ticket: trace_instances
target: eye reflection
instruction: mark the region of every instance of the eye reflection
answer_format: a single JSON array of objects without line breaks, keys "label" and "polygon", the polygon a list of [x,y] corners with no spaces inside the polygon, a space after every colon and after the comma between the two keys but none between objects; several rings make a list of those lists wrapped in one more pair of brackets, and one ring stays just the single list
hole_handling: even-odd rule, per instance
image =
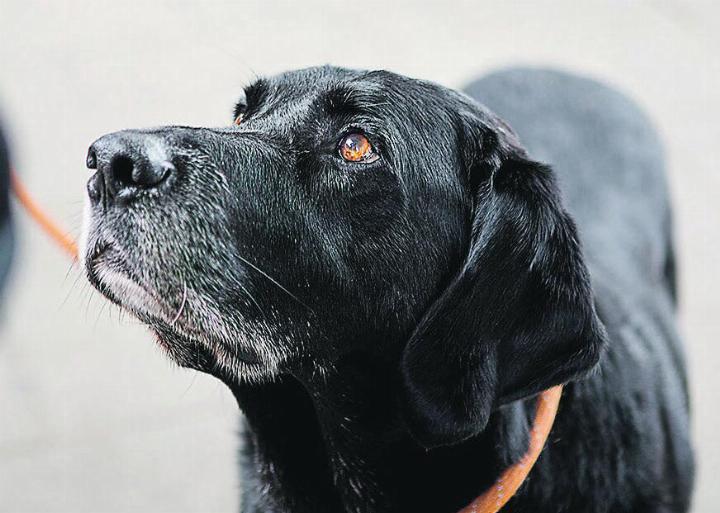
[{"label": "eye reflection", "polygon": [[341,140],[339,150],[341,157],[347,161],[354,162],[375,162],[379,157],[375,152],[370,142],[366,136],[358,131],[347,135]]}]

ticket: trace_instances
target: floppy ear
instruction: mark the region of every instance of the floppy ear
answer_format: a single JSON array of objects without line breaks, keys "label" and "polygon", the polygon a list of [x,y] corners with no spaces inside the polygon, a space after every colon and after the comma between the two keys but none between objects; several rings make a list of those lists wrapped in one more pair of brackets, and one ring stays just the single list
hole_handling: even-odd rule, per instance
[{"label": "floppy ear", "polygon": [[562,207],[552,171],[544,165],[528,160],[512,138],[512,133],[500,125],[499,129],[485,127],[482,146],[468,156],[468,185],[472,199],[469,245],[462,269],[421,320],[404,351],[401,365],[406,423],[416,440],[427,448],[456,443],[483,431],[494,408],[503,404],[535,394],[551,386],[569,381],[587,372],[597,363],[605,338],[604,328],[596,315],[592,293],[573,221]]}]

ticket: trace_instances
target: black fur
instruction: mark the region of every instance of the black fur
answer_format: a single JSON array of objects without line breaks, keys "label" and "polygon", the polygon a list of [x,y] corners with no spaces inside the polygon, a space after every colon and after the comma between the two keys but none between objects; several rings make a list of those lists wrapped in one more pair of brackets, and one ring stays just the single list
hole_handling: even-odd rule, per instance
[{"label": "black fur", "polygon": [[[110,134],[92,144],[88,162],[96,172],[91,181],[85,264],[91,281],[108,297],[146,322],[175,361],[217,376],[232,389],[245,416],[243,459],[243,512],[453,512],[466,505],[526,450],[535,394],[555,384],[567,383],[556,422],[547,446],[525,484],[504,512],[687,512],[693,477],[684,364],[674,322],[675,274],[660,146],[648,124],[630,101],[596,83],[553,72],[525,70],[500,73],[471,84],[470,95],[494,108],[518,130],[529,154],[506,123],[471,98],[436,85],[391,74],[322,67],[282,74],[251,85],[234,114],[244,116],[240,126],[217,129],[175,127]],[[353,130],[365,133],[381,158],[369,163],[345,162],[338,153],[339,140]]]}]

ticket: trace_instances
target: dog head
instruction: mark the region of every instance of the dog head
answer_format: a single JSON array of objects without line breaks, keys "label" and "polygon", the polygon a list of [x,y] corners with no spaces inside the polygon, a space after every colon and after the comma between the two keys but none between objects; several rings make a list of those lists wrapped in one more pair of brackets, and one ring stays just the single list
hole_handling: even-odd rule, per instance
[{"label": "dog head", "polygon": [[471,99],[440,86],[384,72],[366,72],[324,67],[286,73],[251,84],[236,108],[234,125],[211,129],[178,126],[113,133],[96,140],[88,152],[88,167],[96,171],[89,182],[83,256],[88,278],[102,293],[149,325],[168,352],[183,365],[247,380],[261,380],[309,366],[321,371],[340,359],[361,351],[394,361],[402,376],[405,413],[411,431],[426,447],[454,443],[482,430],[493,408],[573,378],[594,366],[603,338],[573,222],[562,208],[551,170],[528,159],[509,127]]}]

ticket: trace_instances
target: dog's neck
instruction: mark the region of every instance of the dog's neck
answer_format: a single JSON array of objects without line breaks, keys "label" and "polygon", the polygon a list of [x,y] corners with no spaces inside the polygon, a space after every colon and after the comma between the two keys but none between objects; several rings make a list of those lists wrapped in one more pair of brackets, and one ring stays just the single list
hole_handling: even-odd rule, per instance
[{"label": "dog's neck", "polygon": [[459,509],[490,485],[500,469],[522,454],[527,444],[527,415],[521,402],[495,413],[485,433],[456,447],[426,451],[411,438],[398,414],[395,391],[396,379],[392,366],[355,355],[326,372],[311,372],[298,377],[283,377],[273,383],[260,386],[237,384],[232,387],[247,421],[245,440],[244,513],[260,511],[280,511],[292,513],[352,512],[373,513],[405,510],[451,512]]}]

